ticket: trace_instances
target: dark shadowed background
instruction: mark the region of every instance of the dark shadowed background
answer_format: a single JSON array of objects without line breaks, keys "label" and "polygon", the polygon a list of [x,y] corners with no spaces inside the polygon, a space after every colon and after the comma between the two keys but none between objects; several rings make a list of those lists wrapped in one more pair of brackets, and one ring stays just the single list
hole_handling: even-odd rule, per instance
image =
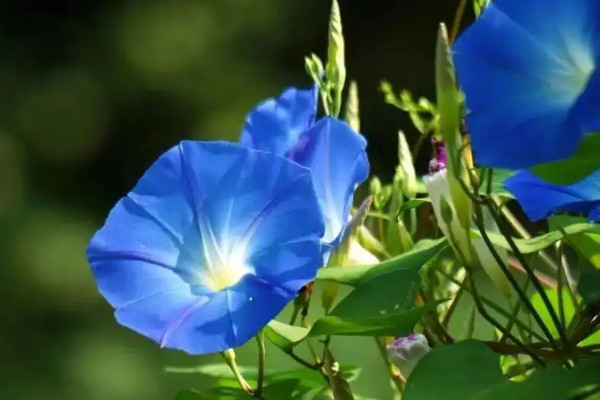
[{"label": "dark shadowed background", "polygon": [[[306,86],[311,83],[304,71],[303,57],[312,51],[325,58],[329,0],[68,1],[21,0],[0,2],[0,285],[0,400],[170,400],[179,387],[203,387],[208,381],[198,376],[164,374],[165,365],[193,365],[219,357],[197,358],[166,350],[114,323],[111,309],[98,294],[84,256],[86,244],[118,198],[126,193],[155,158],[183,138],[236,140],[246,113],[260,100],[276,95],[288,85]],[[396,162],[396,130],[403,128],[413,143],[417,132],[401,112],[385,104],[377,86],[384,77],[400,88],[433,98],[433,55],[438,21],[452,21],[456,0],[340,0],[347,47],[346,55],[348,76],[359,83],[363,132],[368,139],[373,173],[389,179]],[[365,368],[362,378],[353,385],[361,395],[384,400],[391,397],[385,372],[372,340],[335,340],[333,349],[343,364],[361,363]],[[268,367],[296,367],[269,347]],[[239,353],[243,363],[253,362],[253,342]],[[425,151],[419,165],[428,163]]]}]

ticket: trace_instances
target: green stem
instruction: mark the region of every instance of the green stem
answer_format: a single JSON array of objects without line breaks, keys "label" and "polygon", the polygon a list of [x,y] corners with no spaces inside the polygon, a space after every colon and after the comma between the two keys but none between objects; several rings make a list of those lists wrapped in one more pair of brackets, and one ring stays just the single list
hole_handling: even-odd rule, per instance
[{"label": "green stem", "polygon": [[232,348],[222,352],[222,355],[233,374],[241,389],[247,394],[254,397],[254,392],[250,386],[242,375],[239,369],[235,360],[235,354]]},{"label": "green stem", "polygon": [[284,351],[284,353],[290,357],[292,359],[303,366],[313,370],[317,370],[319,369],[321,365],[319,364],[313,364],[307,361],[296,355],[293,351],[293,350]]},{"label": "green stem", "polygon": [[466,6],[467,1],[465,0],[461,0],[457,9],[456,13],[454,17],[452,28],[450,39],[450,43],[453,43],[458,35],[458,33],[460,26],[464,13]]},{"label": "green stem", "polygon": [[290,319],[289,325],[295,325],[299,314],[302,307],[302,304],[301,304],[294,302],[294,305],[291,318]]},{"label": "green stem", "polygon": [[258,371],[257,384],[256,395],[260,396],[262,394],[264,381],[265,363],[266,354],[266,350],[264,336],[264,331],[260,330],[256,337],[258,345]]},{"label": "green stem", "polygon": [[[497,251],[486,232],[483,223],[483,213],[481,205],[477,203],[474,203],[475,213],[476,214],[475,223],[486,245],[511,285],[527,308],[554,349],[559,349],[551,333],[541,317],[529,300],[528,296],[523,292],[515,278],[510,272],[504,261]],[[498,222],[495,213],[491,212],[492,215],[498,224]]]},{"label": "green stem", "polygon": [[[497,198],[493,197],[492,196],[492,200],[502,215],[508,223],[522,239],[530,239],[532,236],[511,211],[505,206],[501,205]],[[543,260],[550,270],[554,271],[558,271],[558,266],[546,252],[543,249],[539,254],[541,259]]]},{"label": "green stem", "polygon": [[[511,315],[501,307],[495,303],[490,299],[478,293],[478,297],[482,304],[490,308],[503,317],[509,319]],[[540,341],[545,343],[546,341],[542,336],[537,333],[530,327],[525,324],[519,319],[514,320],[515,325],[519,326],[528,333],[532,336],[536,337]],[[456,284],[460,284],[460,282],[456,280],[452,277],[440,271],[438,271]],[[467,286],[463,286],[465,291],[470,294],[474,297],[472,292]]]},{"label": "green stem", "polygon": [[413,148],[412,155],[411,155],[413,160],[416,161],[416,160],[424,142],[427,137],[428,139],[429,135],[427,134],[421,134],[417,140]]},{"label": "green stem", "polygon": [[[526,270],[527,275],[540,295],[545,306],[559,334],[564,345],[569,347],[569,342],[564,327],[560,322],[558,316],[551,303],[548,296],[541,283],[537,277],[534,271],[530,268],[523,255],[518,248],[509,232],[507,232],[503,222],[499,216],[495,207],[492,201],[488,201],[488,208],[496,221],[500,229],[500,231],[506,239],[517,259]],[[544,324],[544,327],[547,331],[547,327]],[[528,300],[527,304],[531,304]],[[536,310],[536,315],[539,315]],[[535,310],[533,306],[530,307]],[[551,343],[555,342],[553,339]]]},{"label": "green stem", "polygon": [[447,328],[449,324],[457,305],[462,297],[462,295],[464,292],[464,285],[461,285],[452,302],[449,308],[444,317],[442,324],[445,328]]},{"label": "green stem", "polygon": [[560,268],[566,281],[566,286],[572,302],[577,313],[581,311],[581,307],[578,299],[573,287],[569,282],[567,278],[567,271],[569,267],[568,262],[566,256],[563,252],[559,258]]},{"label": "green stem", "polygon": [[[562,294],[564,282],[563,279],[564,278],[563,271],[562,267],[558,269],[557,280],[557,291],[558,301],[559,315],[561,326],[565,327],[566,325],[565,310],[564,312],[563,292]],[[558,256],[559,260],[563,258],[564,249],[560,241],[557,248]]]},{"label": "green stem", "polygon": [[[520,313],[522,304],[520,301],[516,301],[512,312],[509,318],[508,325],[507,323],[506,329],[507,331],[511,331],[513,327],[518,320],[518,314]],[[529,284],[529,280],[527,280],[523,289],[525,292],[528,290]],[[507,337],[502,337],[504,338],[501,338],[500,342],[504,342],[506,338]],[[521,333],[521,338],[525,339],[524,335],[525,334]],[[520,329],[521,327],[517,325]]]},{"label": "green stem", "polygon": [[472,274],[468,272],[468,277],[470,285],[471,293],[474,300],[476,306],[480,314],[485,319],[493,326],[501,332],[511,340],[523,353],[527,354],[536,362],[543,367],[546,363],[537,355],[530,349],[521,342],[513,335],[509,332],[505,331],[504,326],[494,319],[487,311],[483,305],[479,296]]}]

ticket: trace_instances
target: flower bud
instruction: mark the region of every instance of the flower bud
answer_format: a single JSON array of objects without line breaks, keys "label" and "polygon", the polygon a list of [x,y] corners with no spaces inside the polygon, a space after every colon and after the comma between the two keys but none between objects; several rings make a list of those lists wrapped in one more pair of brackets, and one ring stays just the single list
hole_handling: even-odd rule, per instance
[{"label": "flower bud", "polygon": [[457,217],[454,203],[451,194],[446,169],[443,169],[431,175],[425,176],[423,180],[429,194],[434,212],[440,229],[448,240],[460,260],[470,263],[472,259],[471,255],[470,238],[468,230],[461,225]]},{"label": "flower bud", "polygon": [[405,337],[399,337],[387,346],[387,353],[389,361],[398,367],[403,377],[407,379],[417,364],[431,349],[428,344],[426,337],[422,334],[411,334]]},{"label": "flower bud", "polygon": [[417,191],[416,174],[414,167],[409,145],[403,132],[399,130],[398,135],[398,164],[395,179],[400,179],[400,186],[403,192],[407,197],[411,198],[415,197]]},{"label": "flower bud", "polygon": [[350,266],[354,266],[373,265],[379,263],[379,259],[373,254],[362,246],[359,241],[354,238],[349,238],[349,249],[346,264]]}]

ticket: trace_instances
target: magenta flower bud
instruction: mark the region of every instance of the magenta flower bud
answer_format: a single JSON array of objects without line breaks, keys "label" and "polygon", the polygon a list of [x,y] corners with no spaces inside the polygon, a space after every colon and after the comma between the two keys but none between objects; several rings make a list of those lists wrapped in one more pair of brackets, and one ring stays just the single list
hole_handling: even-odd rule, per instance
[{"label": "magenta flower bud", "polygon": [[431,349],[428,344],[426,337],[422,334],[411,334],[405,337],[399,337],[391,344],[387,346],[387,352],[389,361],[396,365],[405,379],[410,375],[417,364]]},{"label": "magenta flower bud", "polygon": [[447,161],[447,157],[446,148],[444,142],[440,140],[433,139],[434,152],[434,156],[429,164],[429,174],[433,174],[442,170],[446,168]]}]

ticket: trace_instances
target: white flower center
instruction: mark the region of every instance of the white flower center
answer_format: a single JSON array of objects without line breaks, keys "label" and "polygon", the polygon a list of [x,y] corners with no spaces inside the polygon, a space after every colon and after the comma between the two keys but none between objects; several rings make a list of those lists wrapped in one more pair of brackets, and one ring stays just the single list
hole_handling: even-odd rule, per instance
[{"label": "white flower center", "polygon": [[202,283],[209,289],[217,292],[232,286],[239,282],[245,275],[254,272],[253,268],[246,263],[244,251],[239,251],[242,249],[232,249],[231,253],[222,255],[223,259],[206,260],[207,269],[202,272]]}]

